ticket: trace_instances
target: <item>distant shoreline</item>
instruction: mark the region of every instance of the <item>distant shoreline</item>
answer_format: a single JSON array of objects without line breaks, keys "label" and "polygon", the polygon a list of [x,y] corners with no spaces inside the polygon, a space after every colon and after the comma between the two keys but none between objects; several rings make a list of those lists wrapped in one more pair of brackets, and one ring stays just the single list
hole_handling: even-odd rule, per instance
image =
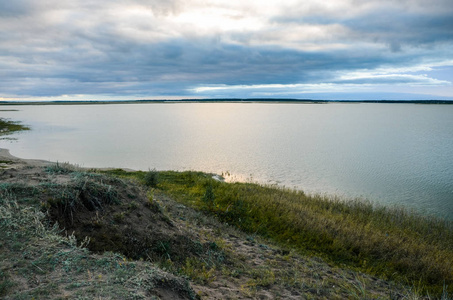
[{"label": "distant shoreline", "polygon": [[324,100],[302,99],[271,99],[249,98],[242,99],[238,98],[234,98],[230,99],[190,99],[168,100],[137,100],[101,101],[95,100],[73,101],[65,101],[61,100],[53,101],[0,101],[0,106],[3,105],[69,105],[110,104],[142,104],[165,103],[243,103],[262,103],[285,104],[299,103],[302,104],[317,104],[340,103],[350,103],[354,104],[365,103],[400,104],[442,104],[453,105],[453,100],[361,100],[357,101],[353,100]]}]

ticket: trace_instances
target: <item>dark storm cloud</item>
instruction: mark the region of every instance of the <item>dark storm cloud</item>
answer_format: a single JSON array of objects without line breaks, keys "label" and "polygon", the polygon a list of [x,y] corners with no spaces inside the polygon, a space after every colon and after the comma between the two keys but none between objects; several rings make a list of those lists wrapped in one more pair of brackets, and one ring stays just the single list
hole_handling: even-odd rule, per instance
[{"label": "dark storm cloud", "polygon": [[[196,18],[191,23],[177,19],[187,11],[199,12],[205,5],[215,13],[217,9],[225,10],[240,22],[248,12],[240,5],[230,7],[228,2],[210,3],[191,1],[142,1],[138,0],[108,1],[78,1],[70,2],[18,0],[0,3],[0,97],[83,95],[131,96],[144,97],[155,95],[192,96],[196,87],[221,85],[231,86],[310,84],[330,83],[335,84],[439,84],[443,82],[424,76],[407,75],[382,73],[382,69],[410,68],[421,64],[440,63],[449,59],[451,51],[453,26],[451,5],[442,1],[426,10],[422,8],[429,2],[419,1],[402,1],[399,6],[384,1],[376,10],[366,6],[354,6],[348,1],[343,2],[343,9],[350,8],[352,13],[342,13],[338,9],[314,5],[303,6],[298,3],[282,7],[278,15],[263,15],[259,23],[237,29],[233,21],[230,29],[216,26]],[[345,78],[344,73],[368,70],[369,74]],[[273,93],[271,89],[262,93]]]}]

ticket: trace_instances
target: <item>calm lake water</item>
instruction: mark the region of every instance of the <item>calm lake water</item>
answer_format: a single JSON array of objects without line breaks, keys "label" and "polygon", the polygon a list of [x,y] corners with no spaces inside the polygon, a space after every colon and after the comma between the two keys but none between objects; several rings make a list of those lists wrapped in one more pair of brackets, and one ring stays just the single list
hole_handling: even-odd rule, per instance
[{"label": "calm lake water", "polygon": [[197,170],[216,173],[229,172],[234,180],[251,180],[263,183],[275,183],[311,193],[332,194],[349,197],[361,197],[389,205],[401,205],[453,219],[453,105],[377,104],[254,104],[212,103],[181,103],[173,104],[64,105],[46,106],[8,106],[3,109],[16,109],[20,111],[0,111],[0,116],[20,121],[32,127],[32,131],[16,134],[17,141],[0,141],[0,147],[9,149],[14,156],[75,163],[85,167],[124,167],[143,170],[153,169],[164,170]]}]

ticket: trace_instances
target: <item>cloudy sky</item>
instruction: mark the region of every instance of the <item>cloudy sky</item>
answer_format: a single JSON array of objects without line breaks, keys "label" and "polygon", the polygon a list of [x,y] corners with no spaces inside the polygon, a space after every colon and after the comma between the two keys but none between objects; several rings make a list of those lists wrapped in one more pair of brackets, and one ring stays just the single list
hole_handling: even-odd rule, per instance
[{"label": "cloudy sky", "polygon": [[250,1],[244,0],[28,0],[0,0],[0,99],[44,100],[218,98],[254,98],[373,99],[453,99],[453,0],[285,0]]}]

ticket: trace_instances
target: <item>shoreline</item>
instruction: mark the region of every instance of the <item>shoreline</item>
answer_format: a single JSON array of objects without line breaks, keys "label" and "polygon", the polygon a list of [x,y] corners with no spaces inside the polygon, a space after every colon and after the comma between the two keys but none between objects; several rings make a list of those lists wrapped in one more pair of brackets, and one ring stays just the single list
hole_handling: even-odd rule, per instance
[{"label": "shoreline", "polygon": [[20,158],[15,156],[11,154],[9,149],[5,148],[0,148],[0,168],[3,169],[8,169],[12,168],[28,166],[39,167],[43,167],[51,165],[56,163],[51,161],[36,159],[30,159]]},{"label": "shoreline", "polygon": [[249,104],[259,103],[264,104],[328,104],[335,103],[358,104],[411,104],[434,105],[453,105],[453,100],[382,100],[326,100],[304,99],[269,99],[253,98],[239,99],[233,98],[235,99],[189,99],[167,100],[123,100],[113,101],[99,100],[67,101],[63,100],[49,101],[0,101],[0,106],[23,105],[97,105],[120,104],[171,104],[194,103],[226,103]]},{"label": "shoreline", "polygon": [[[64,162],[55,162],[47,160],[37,159],[32,159],[22,158],[15,156],[11,154],[9,149],[5,148],[0,148],[0,169],[10,169],[18,167],[23,167],[27,166],[34,167],[43,167],[61,164],[67,164]],[[108,171],[118,169],[114,167],[103,167],[99,168],[87,167],[81,167],[77,166],[78,169],[87,170],[91,170]],[[138,170],[127,168],[121,168],[121,170],[128,172],[137,172]],[[68,164],[73,165],[69,161]]]},{"label": "shoreline", "polygon": [[[340,268],[340,273],[355,270],[362,272],[360,276],[374,276],[389,279],[403,285],[412,285],[411,280],[420,281],[420,292],[442,293],[442,282],[452,283],[452,278],[448,271],[453,263],[453,227],[453,223],[425,217],[406,211],[375,207],[368,203],[353,201],[348,203],[316,195],[312,196],[299,192],[251,183],[225,183],[207,173],[192,171],[131,172],[121,169],[79,168],[70,164],[34,159],[22,159],[11,154],[8,149],[0,148],[0,159],[3,183],[2,197],[12,197],[26,207],[30,205],[48,209],[60,204],[77,209],[78,217],[67,219],[63,229],[73,230],[72,221],[85,220],[77,237],[79,244],[87,236],[92,239],[92,247],[98,245],[109,235],[97,236],[98,230],[87,230],[82,228],[104,228],[106,234],[129,225],[127,232],[140,227],[145,220],[164,220],[163,227],[150,224],[151,232],[158,232],[168,225],[168,217],[176,227],[165,237],[159,237],[160,243],[167,243],[169,238],[189,225],[199,230],[200,218],[214,218],[205,224],[206,228],[194,235],[191,239],[202,245],[214,245],[236,260],[250,252],[251,241],[262,238],[252,255],[263,255],[255,251],[268,251],[268,261],[279,260],[277,265],[269,265],[263,260],[257,265],[241,269],[250,282],[264,269],[270,273],[270,282],[263,286],[253,280],[253,287],[268,292],[276,288],[290,295],[293,290],[287,290],[287,283],[279,284],[279,277],[285,277],[278,265],[288,263],[285,258],[288,253],[293,253],[294,262],[319,258],[326,263],[325,268],[330,270],[330,264]],[[241,288],[235,277],[221,272],[227,266],[220,260],[217,265],[207,264],[188,255],[171,263],[173,275],[184,274],[190,277],[195,290],[209,295],[213,290],[206,278],[218,282],[213,278],[218,277],[239,285],[233,290],[241,292]],[[162,207],[151,211],[168,213],[167,217],[140,218],[148,203],[158,203]],[[367,281],[376,284],[372,291],[382,295],[396,287],[389,281],[378,281],[369,277]],[[163,250],[152,244],[144,248],[157,251],[156,256],[171,250],[166,245]],[[172,240],[175,246],[184,249],[192,245],[190,241]],[[130,256],[129,250],[121,248],[101,248],[105,251],[122,251],[122,255]],[[246,250],[228,252],[238,243],[238,235]],[[344,293],[333,286],[327,293],[332,295]],[[126,232],[109,237],[115,240],[127,237]],[[194,219],[188,223],[187,215],[190,209]],[[239,230],[231,235],[225,226]],[[70,200],[79,201],[79,206],[71,206]],[[168,256],[164,256],[160,262],[166,266]],[[178,249],[171,257],[181,255]],[[220,223],[211,228],[213,220]],[[307,277],[314,280],[309,269]],[[257,268],[249,274],[246,269]],[[395,264],[400,264],[402,269],[396,269]],[[280,259],[276,253],[285,253]],[[404,260],[407,256],[412,257],[410,261]],[[118,201],[111,200],[119,195]],[[430,271],[419,273],[421,269]],[[98,221],[106,219],[101,225]],[[144,238],[152,233],[146,232]]]}]

